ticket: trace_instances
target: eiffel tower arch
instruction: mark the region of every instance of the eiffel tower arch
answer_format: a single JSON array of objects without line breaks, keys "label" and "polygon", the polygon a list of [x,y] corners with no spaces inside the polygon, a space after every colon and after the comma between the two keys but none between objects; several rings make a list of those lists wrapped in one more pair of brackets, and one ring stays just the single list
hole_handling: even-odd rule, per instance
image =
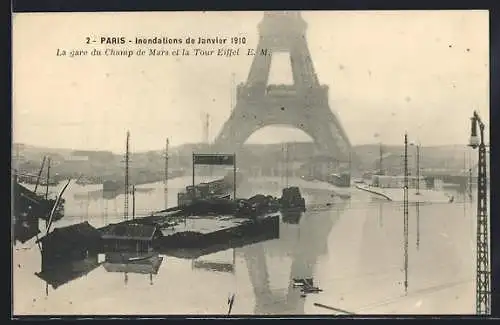
[{"label": "eiffel tower arch", "polygon": [[[235,106],[214,142],[214,148],[218,151],[225,151],[236,152],[253,133],[264,127],[274,125],[286,125],[302,130],[313,139],[320,153],[332,157],[338,161],[345,162],[349,160],[351,146],[348,138],[340,122],[329,107],[328,100],[328,86],[320,84],[311,59],[306,39],[307,24],[298,12],[265,12],[264,17],[258,26],[259,34],[259,41],[246,82],[238,85]],[[278,52],[289,52],[293,79],[293,85],[268,85],[272,55]]]}]

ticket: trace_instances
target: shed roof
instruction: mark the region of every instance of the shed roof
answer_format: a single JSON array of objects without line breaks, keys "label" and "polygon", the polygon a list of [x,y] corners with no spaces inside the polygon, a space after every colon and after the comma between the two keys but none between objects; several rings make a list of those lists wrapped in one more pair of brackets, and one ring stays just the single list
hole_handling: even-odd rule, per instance
[{"label": "shed roof", "polygon": [[136,240],[152,240],[153,237],[158,228],[156,225],[138,224],[114,224],[108,226],[105,230],[102,235],[102,239],[113,239]]},{"label": "shed roof", "polygon": [[81,242],[91,240],[95,240],[100,238],[100,232],[86,221],[85,222],[68,226],[66,227],[56,228],[51,232],[37,241],[44,242],[48,240],[60,240],[66,242]]}]

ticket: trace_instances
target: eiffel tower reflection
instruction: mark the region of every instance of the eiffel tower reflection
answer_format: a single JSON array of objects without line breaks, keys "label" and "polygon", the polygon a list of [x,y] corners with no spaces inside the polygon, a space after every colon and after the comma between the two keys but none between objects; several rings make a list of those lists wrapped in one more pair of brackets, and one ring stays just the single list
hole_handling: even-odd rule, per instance
[{"label": "eiffel tower reflection", "polygon": [[[280,239],[270,242],[264,242],[238,249],[237,254],[242,255],[246,263],[255,298],[254,314],[258,315],[275,314],[304,314],[305,298],[301,297],[301,291],[292,287],[293,279],[300,278],[313,278],[316,270],[316,264],[320,256],[328,254],[328,237],[333,227],[340,218],[347,205],[347,201],[339,201],[330,211],[319,213],[306,213],[298,225],[281,223]],[[284,290],[275,290],[271,288],[268,264],[268,258],[277,255],[282,256],[286,255],[290,256],[292,261],[288,279],[288,288]]]}]

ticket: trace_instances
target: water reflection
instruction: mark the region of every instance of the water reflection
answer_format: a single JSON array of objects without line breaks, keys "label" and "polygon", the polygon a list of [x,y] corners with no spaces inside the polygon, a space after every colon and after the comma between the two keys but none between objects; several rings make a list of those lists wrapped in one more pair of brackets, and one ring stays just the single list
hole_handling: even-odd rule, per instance
[{"label": "water reflection", "polygon": [[299,224],[301,218],[303,213],[299,211],[283,211],[281,212],[282,216],[282,220],[284,223],[291,224]]},{"label": "water reflection", "polygon": [[[466,312],[469,305],[473,306],[473,286],[446,294],[453,297],[449,305],[439,296],[427,295],[421,308],[416,305],[420,296],[407,305],[402,302],[393,308],[382,304],[389,299],[401,299],[402,285],[397,283],[402,279],[402,210],[400,205],[383,201],[371,202],[370,197],[361,191],[354,192],[351,201],[332,202],[327,212],[323,200],[329,197],[325,194],[305,199],[307,203],[318,203],[322,211],[308,210],[300,216],[282,215],[279,234],[262,236],[205,248],[197,251],[156,252],[163,259],[157,270],[152,263],[128,263],[108,257],[108,264],[88,265],[89,272],[85,280],[68,284],[46,299],[31,300],[45,294],[36,285],[42,277],[55,288],[86,274],[76,259],[85,259],[77,253],[74,261],[61,263],[55,268],[40,270],[36,244],[30,243],[31,250],[16,250],[14,259],[16,267],[14,278],[16,313],[33,314],[67,313],[84,314],[102,313],[131,314],[227,313],[229,307],[226,293],[234,297],[232,314],[297,314],[329,312],[326,307],[318,308],[312,302],[358,313],[387,313],[402,312],[417,313]],[[414,244],[410,245],[410,282],[411,294],[444,283],[459,281],[473,273],[474,268],[466,251],[474,248],[473,222],[474,218],[452,218],[463,214],[456,201],[451,204],[422,205],[418,207],[421,230],[421,241],[425,243],[416,254]],[[144,195],[137,200],[141,212],[164,208],[163,184],[157,184],[158,188],[152,196]],[[300,288],[293,288],[293,278],[312,278],[324,292],[302,298]],[[97,204],[90,204],[89,221],[95,227],[103,226],[100,216],[109,201],[103,200]],[[80,187],[74,185],[66,207],[79,219],[85,212],[73,199],[73,192],[83,191]],[[410,241],[415,244],[415,219],[417,207],[410,209]],[[250,184],[252,192],[274,193],[263,184]],[[110,201],[110,210],[122,207],[123,197]],[[110,222],[122,221],[123,213],[118,213],[117,217],[109,217]],[[475,214],[474,207],[468,203],[467,217]],[[75,222],[73,218],[63,219],[56,226]],[[69,296],[73,300],[72,309],[65,307]],[[176,193],[173,189],[169,194],[173,203]],[[243,188],[238,195],[245,197]],[[184,185],[179,179],[178,189]],[[118,281],[117,287],[110,278]]]},{"label": "water reflection", "polygon": [[34,274],[46,282],[46,295],[48,295],[48,288],[49,284],[55,289],[60,286],[85,275],[99,266],[97,255],[98,248],[97,244],[101,234],[87,222],[84,222],[66,227],[58,228],[36,241],[38,243],[41,256],[41,271]]},{"label": "water reflection", "polygon": [[418,251],[420,247],[420,202],[416,202],[416,247]]},{"label": "water reflection", "polygon": [[254,244],[264,242],[275,239],[280,238],[280,230],[276,227],[272,227],[261,233],[257,233],[234,238],[225,243],[220,243],[198,248],[187,248],[165,249],[160,248],[160,252],[165,255],[183,259],[195,260],[200,257],[213,254]]},{"label": "water reflection", "polygon": [[378,210],[378,221],[379,227],[383,227],[383,223],[384,207],[384,202],[380,201],[381,202],[378,202],[379,209]]},{"label": "water reflection", "polygon": [[193,270],[202,270],[218,272],[222,272],[235,274],[236,266],[236,248],[232,248],[232,260],[230,263],[226,262],[221,262],[221,261],[203,258],[197,258],[192,260],[191,266]]},{"label": "water reflection", "polygon": [[41,271],[34,274],[47,283],[46,284],[46,296],[49,292],[49,284],[54,290],[61,286],[84,276],[85,276],[100,266],[98,259],[97,254],[92,254],[84,258],[56,263],[46,263],[48,262],[43,260],[46,255],[42,255]]},{"label": "water reflection", "polygon": [[[330,213],[317,213],[313,212],[307,213],[297,225],[281,223],[280,239],[270,243],[253,245],[245,247],[240,250],[246,262],[255,297],[254,314],[304,314],[305,299],[300,290],[293,286],[294,279],[301,279],[314,278],[316,263],[319,257],[328,253],[327,239],[334,225],[339,219],[348,202],[338,202]],[[292,261],[287,279],[288,283],[288,288],[284,290],[272,290],[269,277],[268,261],[276,248],[281,254],[290,256]]]},{"label": "water reflection", "polygon": [[108,272],[123,273],[124,277],[124,284],[128,283],[128,273],[145,274],[149,275],[150,285],[153,285],[153,275],[157,275],[160,267],[164,259],[164,257],[155,252],[145,254],[129,253],[124,252],[116,253],[105,253],[105,260],[103,264],[104,269]]}]

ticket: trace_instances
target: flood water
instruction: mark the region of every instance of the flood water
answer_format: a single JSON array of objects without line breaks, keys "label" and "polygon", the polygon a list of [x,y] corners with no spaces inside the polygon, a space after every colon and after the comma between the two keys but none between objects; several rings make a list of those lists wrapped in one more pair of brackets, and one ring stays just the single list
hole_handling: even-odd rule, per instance
[{"label": "flood water", "polygon": [[[109,272],[101,265],[83,276],[54,289],[34,274],[41,269],[40,251],[33,240],[13,247],[13,314],[117,314],[121,315],[140,314],[228,314],[228,297],[235,296],[231,314],[336,314],[335,311],[316,306],[315,303],[333,307],[357,314],[473,314],[475,310],[475,204],[458,198],[452,203],[409,206],[409,244],[408,293],[404,291],[403,204],[376,200],[368,193],[353,189],[351,199],[332,198],[328,192],[310,189],[300,188],[308,204],[315,204],[315,208],[304,213],[297,224],[281,222],[279,238],[200,257],[198,261],[231,264],[235,272],[219,271],[196,267],[196,261],[165,256],[157,274],[145,274]],[[80,186],[72,183],[64,195],[66,202],[66,217],[56,223],[57,227],[87,221],[95,227],[100,227],[107,223],[121,221],[123,217],[123,195],[106,201],[93,192],[100,189],[100,185]],[[141,185],[135,197],[136,213],[137,217],[165,207],[163,183]],[[259,193],[278,195],[283,184],[283,179],[250,179],[238,189],[238,197],[245,197]],[[322,292],[301,297],[300,290],[292,287],[292,278],[312,278]],[[177,192],[190,182],[191,178],[179,178],[168,181],[169,206],[176,205]],[[288,185],[294,185],[295,179],[288,179]],[[329,208],[317,208],[328,203]],[[132,197],[128,204],[132,208]]]}]

